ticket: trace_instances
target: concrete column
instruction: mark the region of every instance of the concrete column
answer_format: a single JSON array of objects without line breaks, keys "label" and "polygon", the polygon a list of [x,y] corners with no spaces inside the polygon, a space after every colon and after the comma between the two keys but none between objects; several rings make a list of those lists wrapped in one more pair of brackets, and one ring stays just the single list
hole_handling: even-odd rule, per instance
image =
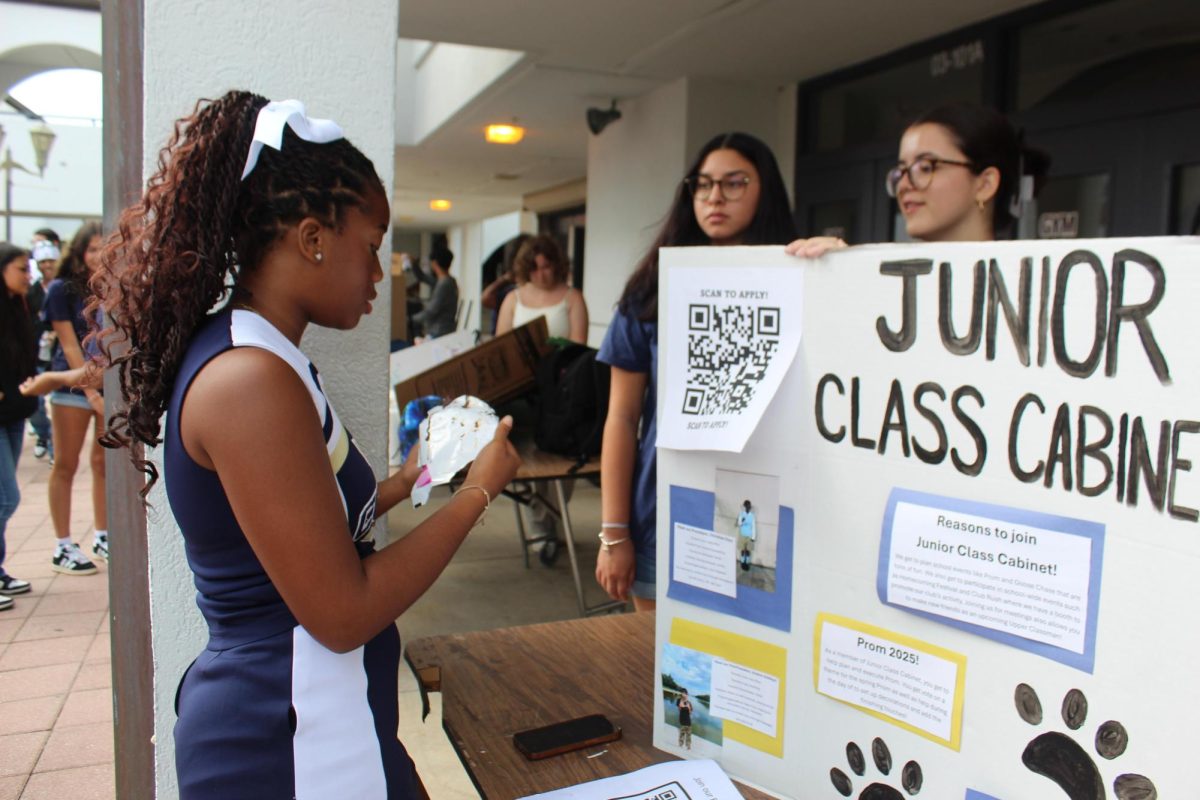
[{"label": "concrete column", "polygon": [[[358,0],[351,6],[314,0],[258,0],[254,3],[220,0],[198,3],[175,0],[144,0],[144,174],[150,176],[175,119],[191,112],[198,97],[214,98],[235,87],[250,90],[273,99],[301,98],[313,116],[336,119],[350,139],[373,161],[391,196],[393,182],[397,19],[396,0]],[[160,799],[177,797],[173,751],[174,695],[179,677],[207,640],[204,625],[195,606],[192,579],[184,558],[180,539],[161,482],[151,496],[147,530],[151,594],[150,615],[154,664],[156,797]],[[380,287],[378,308],[351,333],[311,329],[301,345],[322,372],[336,407],[381,477],[386,472],[389,310],[390,275]],[[382,252],[382,263],[389,264],[390,252]]]}]

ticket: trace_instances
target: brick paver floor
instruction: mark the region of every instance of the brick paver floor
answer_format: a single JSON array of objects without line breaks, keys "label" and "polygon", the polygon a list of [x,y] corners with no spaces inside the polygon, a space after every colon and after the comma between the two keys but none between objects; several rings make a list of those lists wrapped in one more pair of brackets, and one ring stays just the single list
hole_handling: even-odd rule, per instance
[{"label": "brick paver floor", "polygon": [[[108,578],[106,565],[97,561],[98,573],[90,576],[61,575],[49,568],[54,540],[47,499],[48,462],[33,458],[33,438],[28,438],[17,470],[22,500],[6,531],[8,572],[34,584],[30,594],[16,596],[13,609],[0,612],[0,800],[45,800],[63,798],[74,800],[115,800],[111,673],[108,608]],[[85,453],[72,490],[72,530],[75,540],[90,554],[91,538],[91,475]]]}]

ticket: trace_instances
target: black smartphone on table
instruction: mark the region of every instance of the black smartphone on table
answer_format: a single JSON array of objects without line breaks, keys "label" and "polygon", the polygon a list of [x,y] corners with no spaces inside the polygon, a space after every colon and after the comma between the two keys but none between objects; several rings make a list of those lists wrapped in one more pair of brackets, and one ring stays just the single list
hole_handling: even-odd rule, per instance
[{"label": "black smartphone on table", "polygon": [[513,735],[514,746],[529,760],[537,760],[596,745],[617,740],[621,737],[621,729],[601,714],[594,714],[533,729],[518,732]]}]

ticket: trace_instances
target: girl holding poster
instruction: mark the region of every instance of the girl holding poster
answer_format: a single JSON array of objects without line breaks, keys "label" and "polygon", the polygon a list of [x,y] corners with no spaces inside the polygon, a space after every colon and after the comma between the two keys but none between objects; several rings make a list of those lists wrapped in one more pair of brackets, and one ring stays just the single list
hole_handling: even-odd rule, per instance
[{"label": "girl holding poster", "polygon": [[[906,225],[907,234],[914,239],[932,242],[995,240],[998,235],[1009,235],[1024,203],[1032,199],[1043,184],[1050,161],[1044,152],[1028,147],[1004,115],[988,107],[968,104],[956,104],[934,108],[913,120],[901,137],[897,164],[886,174],[885,189],[890,197],[895,198]],[[831,249],[846,247],[845,243],[823,237],[793,241],[786,250],[799,257],[817,257]]]},{"label": "girl holding poster", "polygon": [[748,134],[735,132],[717,135],[702,148],[675,192],[674,201],[662,229],[627,283],[598,356],[600,361],[611,364],[611,388],[601,454],[602,517],[601,546],[596,572],[597,581],[612,598],[623,600],[631,593],[638,611],[654,608],[656,572],[656,425],[655,420],[657,359],[658,253],[660,247],[782,244],[796,238],[787,192],[773,154],[763,142]]}]

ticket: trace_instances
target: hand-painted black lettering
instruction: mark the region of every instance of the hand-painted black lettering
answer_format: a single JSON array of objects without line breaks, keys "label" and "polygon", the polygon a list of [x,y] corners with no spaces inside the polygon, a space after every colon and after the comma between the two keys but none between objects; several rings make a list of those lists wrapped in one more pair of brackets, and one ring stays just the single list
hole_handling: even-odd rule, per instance
[{"label": "hand-painted black lettering", "polygon": [[1176,488],[1176,472],[1181,471],[1190,471],[1193,463],[1188,459],[1179,458],[1179,447],[1181,435],[1200,433],[1200,422],[1189,420],[1177,420],[1173,426],[1172,439],[1171,466],[1168,493],[1168,512],[1173,517],[1194,522],[1200,520],[1200,513],[1197,509],[1177,504],[1175,500]]},{"label": "hand-painted black lettering", "polygon": [[[1075,250],[1065,256],[1058,267],[1052,313],[1051,332],[1055,357],[1061,368],[1071,376],[1084,378],[1089,377],[1098,366],[1104,345],[1107,325],[1107,311],[1108,281],[1102,264],[1094,253],[1084,250]],[[1073,361],[1066,352],[1065,321],[1065,307],[1068,282],[1072,270],[1081,263],[1091,267],[1095,287],[1096,305],[1092,349],[1083,361]]]},{"label": "hand-painted black lettering", "polygon": [[1049,328],[1048,322],[1050,310],[1050,286],[1051,258],[1043,255],[1042,262],[1042,268],[1040,278],[1040,300],[1039,305],[1037,365],[1042,368],[1045,364],[1047,355],[1047,332]]},{"label": "hand-painted black lettering", "polygon": [[1065,402],[1059,406],[1053,426],[1047,458],[1043,484],[1046,488],[1050,488],[1054,480],[1055,465],[1060,464],[1062,468],[1062,478],[1063,488],[1069,492],[1073,487],[1072,470],[1070,415],[1070,408]]},{"label": "hand-painted black lettering", "polygon": [[[1138,250],[1124,249],[1115,254],[1113,261],[1110,322],[1107,332],[1105,374],[1110,377],[1115,376],[1118,363],[1118,343],[1120,323],[1131,320],[1137,329],[1144,349],[1158,379],[1164,385],[1171,383],[1168,366],[1164,356],[1155,339],[1148,321],[1149,315],[1157,306],[1165,294],[1166,275],[1161,265],[1154,257]],[[1123,294],[1127,262],[1134,262],[1145,268],[1153,282],[1150,297],[1140,304],[1125,305]]]},{"label": "hand-painted black lettering", "polygon": [[971,462],[965,462],[959,455],[958,448],[952,448],[951,453],[951,458],[957,470],[964,475],[973,476],[980,474],[986,461],[987,449],[986,439],[982,430],[976,422],[966,413],[961,404],[964,397],[971,397],[981,409],[985,404],[982,394],[974,386],[961,386],[953,392],[951,404],[953,413],[959,422],[967,431],[973,440],[976,448],[976,459]]},{"label": "hand-painted black lettering", "polygon": [[880,431],[878,447],[878,453],[882,455],[886,452],[888,437],[892,431],[899,433],[905,458],[911,456],[902,385],[898,380],[892,380],[884,420]]},{"label": "hand-painted black lettering", "polygon": [[995,360],[997,324],[1001,309],[1014,343],[1018,358],[1022,365],[1028,367],[1030,363],[1031,281],[1032,259],[1027,257],[1021,259],[1018,293],[1018,307],[1014,309],[1002,274],[995,258],[989,261],[987,325],[985,348],[985,356],[988,361]]},{"label": "hand-painted black lettering", "polygon": [[851,383],[851,441],[854,446],[866,449],[876,449],[876,441],[859,436],[859,420],[861,407],[860,400],[860,381],[859,377],[853,377]]},{"label": "hand-painted black lettering", "polygon": [[838,444],[845,437],[846,429],[844,424],[835,431],[831,431],[825,424],[824,409],[825,386],[832,384],[840,395],[844,396],[845,392],[843,384],[836,375],[830,373],[823,376],[818,383],[816,391],[815,404],[815,417],[818,430],[825,439]]},{"label": "hand-painted black lettering", "polygon": [[884,316],[880,315],[876,321],[876,329],[881,342],[886,348],[894,352],[902,352],[910,348],[916,339],[917,309],[916,283],[918,276],[928,274],[932,271],[932,260],[924,259],[915,260],[885,261],[880,264],[880,274],[885,275],[897,275],[902,277],[902,308],[901,327],[897,332],[890,329]]},{"label": "hand-painted black lettering", "polygon": [[914,405],[918,413],[932,425],[937,435],[938,443],[935,449],[929,450],[920,445],[914,435],[911,442],[912,447],[918,458],[927,464],[939,464],[945,460],[948,450],[948,441],[945,427],[938,414],[922,402],[924,395],[930,393],[936,394],[940,400],[945,401],[946,393],[940,385],[934,382],[923,382],[917,386],[914,392]]},{"label": "hand-painted black lettering", "polygon": [[1137,506],[1139,480],[1144,474],[1146,488],[1154,507],[1161,512],[1164,508],[1166,496],[1166,485],[1168,476],[1167,463],[1171,447],[1171,423],[1165,420],[1161,422],[1157,456],[1152,466],[1148,440],[1142,419],[1139,415],[1133,419],[1130,436],[1129,453],[1128,488],[1126,502],[1129,506]]},{"label": "hand-painted black lettering", "polygon": [[[1091,497],[1098,496],[1107,490],[1113,481],[1113,464],[1105,450],[1112,442],[1114,428],[1112,420],[1106,412],[1094,406],[1086,405],[1080,407],[1077,420],[1077,439],[1075,451],[1075,474],[1079,491],[1083,496]],[[1097,483],[1089,486],[1085,479],[1084,463],[1087,458],[1097,461],[1103,467],[1104,477]],[[1097,441],[1087,441],[1088,418],[1098,420],[1103,426],[1103,434]]]},{"label": "hand-painted black lettering", "polygon": [[1021,467],[1018,459],[1017,446],[1021,421],[1026,408],[1031,404],[1035,404],[1043,415],[1046,409],[1041,399],[1035,393],[1027,393],[1018,402],[1014,408],[1008,436],[1008,455],[1010,470],[1017,479],[1025,483],[1031,483],[1037,481],[1043,473],[1045,468],[1044,461],[1039,460],[1033,470],[1026,470]]},{"label": "hand-painted black lettering", "polygon": [[943,344],[948,352],[957,355],[966,355],[977,351],[982,335],[983,310],[985,295],[986,271],[984,261],[980,260],[974,265],[970,324],[966,334],[960,337],[955,334],[952,312],[952,271],[950,263],[944,262],[939,266],[939,330]]}]

